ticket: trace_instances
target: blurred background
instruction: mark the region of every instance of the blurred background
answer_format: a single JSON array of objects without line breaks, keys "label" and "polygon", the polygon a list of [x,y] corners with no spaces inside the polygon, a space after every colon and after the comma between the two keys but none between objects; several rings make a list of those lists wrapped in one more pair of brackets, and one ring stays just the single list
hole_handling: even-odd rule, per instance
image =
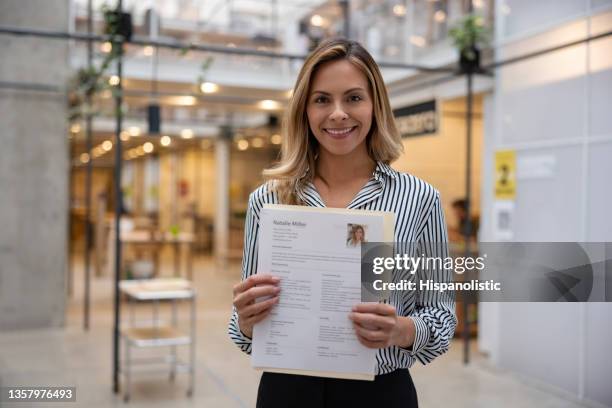
[{"label": "blurred background", "polygon": [[[324,38],[342,35],[361,42],[380,64],[406,151],[392,166],[428,181],[440,191],[454,251],[477,250],[479,241],[612,241],[611,192],[612,150],[612,0],[525,1],[521,0],[140,0],[108,1],[76,0],[0,0],[0,386],[75,386],[78,406],[99,407],[121,405],[254,407],[259,375],[226,335],[234,283],[239,281],[245,215],[249,193],[262,182],[261,171],[276,162],[281,144],[280,123],[304,56]],[[423,407],[612,407],[612,305],[608,303],[481,303],[473,301],[457,303],[459,326],[450,351],[427,366],[415,365],[411,370]]]}]

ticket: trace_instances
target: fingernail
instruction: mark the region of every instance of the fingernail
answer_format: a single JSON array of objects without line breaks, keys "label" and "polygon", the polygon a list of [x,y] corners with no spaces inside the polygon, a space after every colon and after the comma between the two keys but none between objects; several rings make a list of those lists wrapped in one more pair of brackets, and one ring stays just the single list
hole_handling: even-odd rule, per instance
[{"label": "fingernail", "polygon": [[276,277],[272,277],[272,281],[277,283],[280,282],[280,278]]}]

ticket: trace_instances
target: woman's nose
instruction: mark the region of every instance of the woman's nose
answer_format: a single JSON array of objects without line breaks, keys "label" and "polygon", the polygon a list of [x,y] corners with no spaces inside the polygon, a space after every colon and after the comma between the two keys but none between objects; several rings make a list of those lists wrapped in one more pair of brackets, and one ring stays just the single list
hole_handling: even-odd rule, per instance
[{"label": "woman's nose", "polygon": [[344,120],[348,118],[348,114],[344,111],[341,105],[336,105],[330,117],[331,120],[335,120],[339,121],[340,120]]}]

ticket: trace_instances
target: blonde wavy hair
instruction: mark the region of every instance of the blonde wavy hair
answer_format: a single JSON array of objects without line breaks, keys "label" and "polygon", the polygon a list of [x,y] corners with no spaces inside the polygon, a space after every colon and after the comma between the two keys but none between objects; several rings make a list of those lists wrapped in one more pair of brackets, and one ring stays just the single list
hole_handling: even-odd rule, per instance
[{"label": "blonde wavy hair", "polygon": [[325,63],[340,60],[347,60],[356,66],[367,78],[373,102],[373,118],[371,128],[366,140],[368,154],[374,160],[389,164],[402,154],[403,148],[390,105],[387,91],[380,70],[372,57],[365,48],[355,41],[338,38],[324,41],[307,57],[298,75],[291,99],[282,121],[282,135],[283,139],[279,161],[274,167],[264,170],[263,174],[272,190],[277,193],[281,203],[288,204],[302,204],[296,195],[297,189],[314,178],[316,161],[319,145],[309,126],[306,110],[312,79],[320,66]]}]

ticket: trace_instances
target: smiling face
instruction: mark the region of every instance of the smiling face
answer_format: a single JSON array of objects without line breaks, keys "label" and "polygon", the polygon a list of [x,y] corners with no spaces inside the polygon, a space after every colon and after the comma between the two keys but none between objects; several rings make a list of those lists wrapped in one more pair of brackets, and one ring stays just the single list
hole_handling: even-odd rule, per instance
[{"label": "smiling face", "polygon": [[362,242],[364,237],[364,233],[363,228],[359,227],[358,226],[355,230],[354,234],[355,236],[355,240],[359,242]]},{"label": "smiling face", "polygon": [[348,60],[343,59],[325,63],[319,67],[313,77],[309,94],[306,111],[310,128],[320,145],[322,151],[337,156],[349,155],[358,151],[366,152],[366,138],[371,128],[373,115],[373,104],[368,82],[366,76]]}]

